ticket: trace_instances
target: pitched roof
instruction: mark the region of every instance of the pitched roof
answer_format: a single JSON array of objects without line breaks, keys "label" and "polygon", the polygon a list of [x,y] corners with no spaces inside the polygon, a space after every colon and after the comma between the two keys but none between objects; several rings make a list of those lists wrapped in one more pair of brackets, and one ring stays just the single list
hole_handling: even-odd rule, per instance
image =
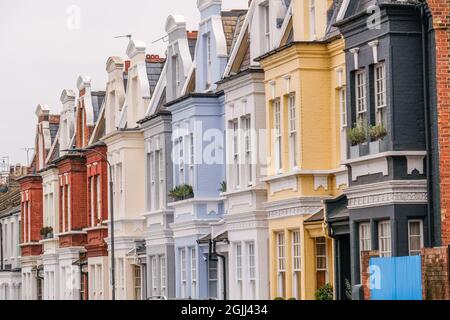
[{"label": "pitched roof", "polygon": [[6,215],[10,214],[11,209],[15,207],[20,205],[21,198],[20,195],[20,186],[18,182],[14,179],[10,179],[7,191],[4,193],[0,193],[0,217]]},{"label": "pitched roof", "polygon": [[324,220],[324,211],[322,210],[317,213],[313,215],[309,218],[304,221],[307,223],[312,223],[319,222]]}]

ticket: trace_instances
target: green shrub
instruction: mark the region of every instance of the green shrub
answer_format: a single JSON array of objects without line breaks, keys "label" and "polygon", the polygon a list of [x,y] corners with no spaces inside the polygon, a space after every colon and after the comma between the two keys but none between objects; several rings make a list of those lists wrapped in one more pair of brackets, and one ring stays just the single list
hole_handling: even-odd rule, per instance
[{"label": "green shrub", "polygon": [[48,227],[43,227],[40,231],[40,235],[44,238],[46,238],[53,233],[53,229],[54,228],[46,226]]},{"label": "green shrub", "polygon": [[349,280],[347,279],[345,279],[345,285],[346,291],[345,289],[346,296],[348,300],[352,300],[353,299],[352,294],[352,286]]},{"label": "green shrub", "polygon": [[169,192],[169,196],[175,200],[175,201],[179,201],[189,199],[194,197],[194,194],[192,186],[185,184],[186,185],[181,185],[176,187]]},{"label": "green shrub", "polygon": [[221,181],[219,192],[223,193],[227,192],[227,183],[228,182],[224,181],[222,183]]},{"label": "green shrub", "polygon": [[382,140],[387,136],[387,129],[382,125],[378,125],[374,126],[371,126],[369,130],[369,133],[371,141],[375,141]]},{"label": "green shrub", "polygon": [[282,297],[277,297],[273,300],[278,301],[283,301],[286,300]]},{"label": "green shrub", "polygon": [[315,294],[316,300],[325,301],[329,301],[333,300],[333,295],[334,297],[333,291],[333,287],[329,284],[327,284],[321,288],[318,289]]},{"label": "green shrub", "polygon": [[355,126],[352,128],[348,129],[347,135],[348,135],[349,142],[350,142],[352,146],[356,146],[360,144],[365,143],[367,140],[367,131],[365,127],[363,126]]}]

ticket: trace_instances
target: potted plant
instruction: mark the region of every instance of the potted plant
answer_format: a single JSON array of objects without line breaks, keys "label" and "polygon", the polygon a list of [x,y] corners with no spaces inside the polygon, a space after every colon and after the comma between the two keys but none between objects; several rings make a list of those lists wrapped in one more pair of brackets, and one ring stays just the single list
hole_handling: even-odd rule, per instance
[{"label": "potted plant", "polygon": [[360,149],[360,145],[366,142],[367,142],[367,131],[365,127],[363,126],[358,125],[354,125],[353,127],[349,129],[347,133],[349,142],[350,142],[350,157],[353,158],[358,158],[361,154]]},{"label": "potted plant", "polygon": [[325,301],[329,301],[333,300],[333,288],[330,284],[326,284],[326,285],[318,289],[315,294],[316,300]]},{"label": "potted plant", "polygon": [[221,182],[220,187],[220,189],[218,191],[222,193],[226,193],[227,191],[227,183],[228,182],[225,181]]},{"label": "potted plant", "polygon": [[192,186],[186,184],[184,185],[178,186],[171,190],[170,189],[169,196],[172,198],[176,201],[180,201],[192,198],[194,197],[193,189]]},{"label": "potted plant", "polygon": [[382,125],[378,125],[374,126],[371,126],[369,130],[370,142],[369,146],[370,150],[370,154],[376,154],[380,152],[380,142],[387,136],[387,132],[386,128]]},{"label": "potted plant", "polygon": [[44,227],[40,230],[40,234],[42,237],[42,239],[52,239],[53,237],[53,228],[51,227]]}]

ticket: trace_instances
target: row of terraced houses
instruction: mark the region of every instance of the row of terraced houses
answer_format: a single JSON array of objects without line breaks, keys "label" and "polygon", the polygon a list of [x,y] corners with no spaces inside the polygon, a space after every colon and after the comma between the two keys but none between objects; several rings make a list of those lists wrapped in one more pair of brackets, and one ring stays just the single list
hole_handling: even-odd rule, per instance
[{"label": "row of terraced houses", "polygon": [[[26,175],[13,179],[20,199],[0,212],[2,243],[0,281],[0,299],[49,300],[97,300],[116,299],[182,298],[201,299],[315,299],[317,291],[329,285],[338,299],[370,295],[366,285],[368,257],[421,257],[424,299],[449,299],[447,247],[450,243],[450,125],[449,48],[450,4],[448,0],[250,0],[246,10],[222,11],[222,0],[197,0],[200,19],[197,31],[188,31],[182,15],[170,15],[165,22],[167,45],[165,57],[152,54],[143,42],[131,38],[124,58],[113,56],[106,61],[107,82],[104,91],[92,91],[92,78],[81,74],[75,87],[61,91],[61,113],[52,115],[45,103],[36,107],[35,155]],[[427,270],[441,263],[441,273],[427,278]]]}]

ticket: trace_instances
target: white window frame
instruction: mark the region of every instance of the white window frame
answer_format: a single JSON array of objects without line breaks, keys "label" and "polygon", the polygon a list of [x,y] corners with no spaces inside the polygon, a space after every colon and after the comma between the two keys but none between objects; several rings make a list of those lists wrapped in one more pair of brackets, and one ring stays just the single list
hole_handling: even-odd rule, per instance
[{"label": "white window frame", "polygon": [[231,123],[233,134],[233,160],[234,170],[235,174],[234,175],[235,186],[237,189],[241,187],[240,165],[239,143],[239,123],[238,119],[234,119]]},{"label": "white window frame", "polygon": [[[413,219],[408,221],[408,246],[409,254],[410,256],[419,255],[421,254],[421,249],[424,248],[424,235],[423,220],[417,219]],[[411,247],[411,243],[412,237],[420,237],[420,249],[418,250],[413,250]],[[411,232],[411,224],[413,224],[414,223],[419,223],[420,227],[420,235],[412,235]]]},{"label": "white window frame", "polygon": [[338,91],[339,99],[339,103],[341,118],[341,129],[343,129],[347,128],[348,124],[347,117],[347,104],[346,93],[347,91],[345,86],[343,87],[341,87]]},{"label": "white window frame", "polygon": [[[326,274],[326,281],[328,281],[328,250],[327,239],[324,237],[317,237],[319,238],[315,238],[315,247],[316,255],[315,253],[316,267],[316,272],[320,271],[324,271]],[[325,250],[325,255],[319,255],[317,248],[318,245],[323,245]],[[319,259],[324,259],[325,263],[325,267],[324,268],[320,266],[319,265]],[[323,239],[323,242],[319,242],[319,239]]]},{"label": "white window frame", "polygon": [[247,242],[248,260],[248,277],[250,281],[252,281],[256,280],[256,257],[255,253],[256,247],[254,242],[249,242],[248,244]]},{"label": "white window frame", "polygon": [[[390,220],[386,220],[384,221],[380,221],[378,224],[378,231],[379,251],[380,257],[391,257],[392,255],[392,239],[391,222]],[[384,245],[384,241],[385,242],[387,246],[385,249]],[[383,234],[385,233],[382,231],[387,231],[387,234]],[[383,228],[387,226],[386,230]]]},{"label": "white window frame", "polygon": [[185,248],[181,248],[180,250],[179,248],[180,272],[181,292],[181,294],[182,298],[186,298],[186,293],[187,277],[186,254],[186,250]]},{"label": "white window frame", "polygon": [[284,232],[280,232],[276,234],[277,248],[277,269],[278,273],[282,273],[286,272],[286,237]]},{"label": "white window frame", "polygon": [[359,223],[359,240],[360,254],[364,251],[371,251],[372,249],[371,229],[371,225],[369,222]]},{"label": "white window frame", "polygon": [[288,113],[289,133],[290,155],[291,169],[297,168],[298,164],[298,146],[297,121],[298,120],[297,113],[298,115],[296,104],[296,93],[291,93],[288,97]]},{"label": "white window frame", "polygon": [[236,279],[238,282],[242,282],[243,278],[243,261],[242,256],[243,258],[242,249],[242,245],[241,243],[237,243],[235,246],[235,253],[236,273]]},{"label": "white window frame", "polygon": [[184,140],[182,136],[178,138],[179,158],[180,159],[179,164],[179,184],[180,186],[185,184],[185,176],[184,165],[185,167],[184,160]]},{"label": "white window frame", "polygon": [[365,70],[359,70],[355,72],[355,94],[356,110],[358,122],[358,125],[363,125],[367,118],[367,97],[366,78],[366,74]]},{"label": "white window frame", "polygon": [[254,182],[253,183],[253,179],[252,148],[252,132],[251,115],[246,115],[248,116],[243,117],[243,124],[245,132],[245,158],[247,174],[248,186],[252,186]]},{"label": "white window frame", "polygon": [[160,290],[161,295],[166,296],[167,290],[167,277],[166,279],[167,265],[166,256],[162,255],[159,260],[160,266],[160,284],[161,292]]},{"label": "white window frame", "polygon": [[387,106],[387,99],[386,76],[386,67],[384,61],[375,65],[374,70],[374,88],[375,92],[374,92],[376,112],[376,117],[377,125],[385,125],[385,114]]},{"label": "white window frame", "polygon": [[296,230],[292,231],[292,263],[292,267],[294,272],[301,272],[301,234],[299,230]]},{"label": "white window frame", "polygon": [[191,186],[195,185],[194,184],[194,180],[195,160],[195,147],[194,134],[190,132],[189,137],[190,154],[189,169],[189,181]]},{"label": "white window frame", "polygon": [[281,173],[282,169],[282,129],[281,124],[282,126],[281,113],[281,103],[280,99],[275,99],[273,102],[274,124],[274,147],[275,167],[276,173]]},{"label": "white window frame", "polygon": [[191,267],[191,298],[197,298],[197,249],[198,248],[194,247],[190,249],[191,263],[190,261]]},{"label": "white window frame", "polygon": [[[140,266],[134,265],[133,266],[133,277],[134,287],[135,299],[138,300],[142,300],[142,292],[143,294],[142,287],[142,270]],[[139,278],[137,275],[137,270],[139,273]],[[140,296],[137,295],[138,290]]]},{"label": "white window frame", "polygon": [[96,225],[100,225],[101,224],[102,216],[102,204],[101,185],[101,177],[100,175],[96,175],[96,189],[97,195],[96,193],[97,199],[97,218]]}]

